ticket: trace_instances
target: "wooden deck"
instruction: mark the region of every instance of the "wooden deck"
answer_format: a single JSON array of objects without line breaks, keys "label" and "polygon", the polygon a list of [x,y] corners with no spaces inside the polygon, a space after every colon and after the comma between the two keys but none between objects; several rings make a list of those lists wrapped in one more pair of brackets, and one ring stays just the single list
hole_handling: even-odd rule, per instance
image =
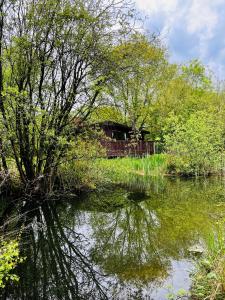
[{"label": "wooden deck", "polygon": [[116,157],[135,156],[139,156],[150,155],[154,154],[155,151],[154,146],[154,142],[150,141],[148,142],[140,140],[140,141],[134,144],[133,145],[130,141],[120,140],[102,140],[101,142],[102,146],[106,148],[107,156],[110,157]]}]

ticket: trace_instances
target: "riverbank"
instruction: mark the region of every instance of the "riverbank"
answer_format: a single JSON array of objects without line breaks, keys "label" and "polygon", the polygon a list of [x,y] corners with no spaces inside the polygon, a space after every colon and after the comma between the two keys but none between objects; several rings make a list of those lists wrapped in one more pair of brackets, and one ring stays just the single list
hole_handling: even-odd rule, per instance
[{"label": "riverbank", "polygon": [[102,172],[107,180],[118,183],[121,183],[125,181],[131,180],[133,176],[139,175],[140,176],[161,176],[165,175],[167,168],[167,158],[165,154],[157,154],[153,155],[140,158],[130,157],[119,158],[111,159],[100,159],[96,160],[95,165],[96,169]]},{"label": "riverbank", "polygon": [[192,286],[191,291],[192,299],[197,300],[204,300],[208,299],[213,300],[225,300],[225,235],[224,230],[225,226],[224,220],[222,221],[216,222],[215,227],[212,233],[207,235],[205,242],[206,242],[206,250],[202,257],[198,261],[196,270],[192,276]]},{"label": "riverbank", "polygon": [[129,157],[106,159],[108,158],[98,158],[90,160],[76,160],[67,164],[62,166],[60,170],[60,178],[62,178],[63,186],[71,187],[75,186],[76,189],[92,189],[101,188],[109,184],[124,184],[129,183],[130,186],[134,182],[136,182],[138,177],[143,177],[150,178],[168,176],[188,178],[196,178],[214,176],[219,176],[223,175],[223,164],[219,167],[212,169],[210,173],[204,172],[199,172],[197,173],[185,170],[177,157],[170,154],[162,153],[164,154],[156,154],[143,157]]},{"label": "riverbank", "polygon": [[60,185],[66,190],[70,189],[81,190],[90,190],[101,189],[112,184],[130,184],[135,181],[136,182],[138,177],[153,177],[164,176],[167,171],[167,154],[157,154],[140,158],[132,157],[116,158],[110,159],[104,158],[100,158],[85,160],[84,159],[76,160],[66,163],[60,167],[59,171]]}]

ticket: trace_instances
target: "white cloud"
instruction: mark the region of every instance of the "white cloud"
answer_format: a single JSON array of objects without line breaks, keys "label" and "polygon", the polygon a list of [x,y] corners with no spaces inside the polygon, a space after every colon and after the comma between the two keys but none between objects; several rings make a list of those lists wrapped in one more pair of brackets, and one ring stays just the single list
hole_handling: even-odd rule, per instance
[{"label": "white cloud", "polygon": [[[222,59],[216,58],[212,62],[212,53],[210,53],[210,47],[214,44],[214,39],[218,40],[217,33],[219,29],[223,33],[223,27],[221,19],[225,11],[225,0],[136,0],[137,7],[146,14],[150,16],[150,24],[154,25],[152,21],[160,19],[160,28],[158,28],[164,37],[165,35],[169,48],[174,48],[170,43],[175,41],[177,53],[173,53],[173,57],[184,57],[192,52],[194,56],[201,59],[205,63],[209,63],[221,72],[225,68],[218,65],[220,63],[224,64]],[[191,48],[187,49],[186,54],[182,44],[179,48],[179,42],[178,38],[185,42],[191,40],[195,41]],[[178,35],[182,32],[183,36]],[[178,37],[176,39],[176,33]]]},{"label": "white cloud", "polygon": [[197,0],[193,0],[190,7],[186,17],[187,27],[188,32],[192,33],[196,33],[204,31],[204,32],[209,34],[210,35],[211,35],[216,26],[218,21],[219,13],[217,9],[217,6],[219,1]]},{"label": "white cloud", "polygon": [[219,11],[218,10],[218,6],[224,3],[224,0],[186,0],[185,2],[182,0],[136,0],[136,4],[139,9],[150,15],[157,14],[164,14],[165,18],[165,23],[166,25],[171,18],[175,21],[174,22],[181,18],[186,23],[188,32],[195,33],[204,30],[211,30],[217,24]]},{"label": "white cloud", "polygon": [[167,14],[168,14],[176,10],[179,1],[177,0],[136,0],[137,6],[140,10],[147,11],[151,13],[154,13],[163,12]]},{"label": "white cloud", "polygon": [[220,4],[225,2],[224,0],[186,0],[185,2],[182,0],[136,0],[136,4],[139,9],[150,15],[157,14],[163,14],[165,18],[165,27],[168,27],[168,25],[173,25],[173,23],[180,23],[178,22],[186,23],[187,31],[192,34],[201,32],[202,31],[206,31],[210,34],[218,22],[218,12],[217,8]]}]

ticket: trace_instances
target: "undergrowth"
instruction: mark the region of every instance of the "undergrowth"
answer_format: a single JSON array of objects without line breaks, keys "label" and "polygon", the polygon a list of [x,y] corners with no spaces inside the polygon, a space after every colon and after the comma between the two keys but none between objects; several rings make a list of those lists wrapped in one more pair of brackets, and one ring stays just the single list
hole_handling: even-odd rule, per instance
[{"label": "undergrowth", "polygon": [[161,176],[165,174],[167,168],[166,155],[160,154],[155,154],[157,155],[148,156],[140,158],[129,157],[109,159],[99,159],[95,162],[95,166],[100,172],[104,177],[103,179],[111,181],[118,183],[121,183],[129,181],[137,175],[142,176]]},{"label": "undergrowth", "polygon": [[192,297],[191,299],[198,300],[225,300],[225,236],[224,232],[225,226],[225,222],[217,224],[216,230],[207,237],[206,241],[207,247],[207,251],[199,261],[197,267],[197,271],[193,275],[193,283],[191,291]]}]

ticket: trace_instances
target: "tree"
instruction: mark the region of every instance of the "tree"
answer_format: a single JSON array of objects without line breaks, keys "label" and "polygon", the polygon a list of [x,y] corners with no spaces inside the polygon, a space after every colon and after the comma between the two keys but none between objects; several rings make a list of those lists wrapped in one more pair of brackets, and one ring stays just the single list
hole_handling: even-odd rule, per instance
[{"label": "tree", "polygon": [[[90,0],[86,1],[74,0],[17,0],[9,2],[2,0],[0,6],[0,110],[5,133],[9,138],[12,151],[11,155],[15,161],[22,183],[36,193],[49,191],[53,188],[58,166],[66,155],[67,150],[70,146],[71,137],[70,126],[72,120],[79,117],[81,122],[88,117],[100,95],[105,84],[111,76],[114,67],[110,58],[110,50],[121,33],[126,34],[129,23],[127,21],[129,17],[129,5],[123,1],[117,2],[113,0],[105,2]],[[6,164],[5,157],[2,155],[2,164]]]},{"label": "tree", "polygon": [[123,113],[125,122],[132,126],[133,135],[135,139],[138,139],[140,130],[146,125],[151,111],[151,106],[156,100],[160,87],[165,79],[163,76],[167,63],[164,50],[158,43],[157,39],[150,40],[145,36],[141,34],[133,34],[127,41],[122,43],[114,48],[113,53],[114,60],[116,61],[118,66],[122,67],[122,69],[112,81],[109,87],[109,93],[114,100],[115,104],[121,111]]},{"label": "tree", "polygon": [[113,121],[119,123],[124,122],[124,116],[122,112],[119,108],[115,106],[111,103],[111,105],[101,105],[95,109],[91,115],[91,120],[93,123],[98,122],[103,122],[107,120]]},{"label": "tree", "polygon": [[160,92],[158,97],[152,107],[151,117],[149,123],[153,138],[158,138],[163,142],[163,129],[165,125],[165,120],[170,116],[171,112],[182,119],[187,120],[193,112],[209,109],[209,107],[215,107],[215,100],[217,97],[213,87],[211,76],[203,65],[199,61],[195,60],[183,66],[171,65],[167,68],[167,81],[164,81],[164,85]]}]

